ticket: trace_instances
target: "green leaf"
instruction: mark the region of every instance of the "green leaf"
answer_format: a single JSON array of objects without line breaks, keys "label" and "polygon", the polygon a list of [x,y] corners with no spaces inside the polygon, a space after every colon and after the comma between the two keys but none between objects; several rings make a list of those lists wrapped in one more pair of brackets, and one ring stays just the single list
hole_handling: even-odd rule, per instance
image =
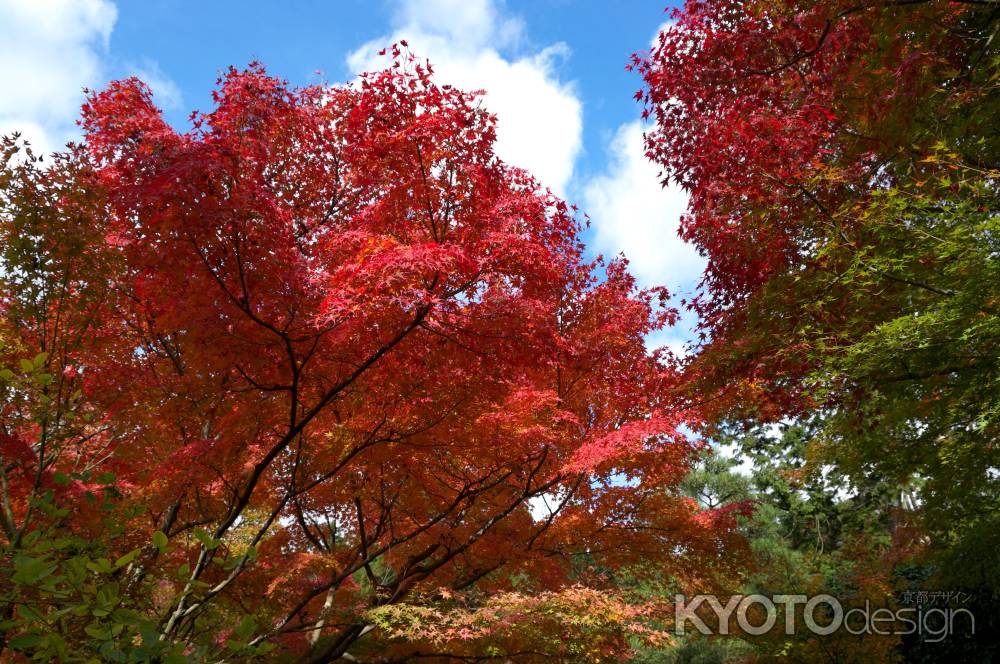
[{"label": "green leaf", "polygon": [[236,628],[234,632],[235,636],[241,639],[245,639],[251,636],[256,628],[256,623],[252,616],[248,616],[243,619]]},{"label": "green leaf", "polygon": [[99,574],[109,574],[112,570],[111,562],[104,557],[93,562],[87,563],[87,568]]},{"label": "green leaf", "polygon": [[117,569],[124,567],[131,563],[140,553],[140,549],[137,548],[127,553],[121,557],[115,562],[114,567]]},{"label": "green leaf", "polygon": [[195,538],[208,550],[213,550],[221,544],[220,540],[213,539],[206,531],[198,527],[194,532]]},{"label": "green leaf", "polygon": [[153,544],[162,552],[167,546],[169,541],[167,537],[164,533],[160,531],[153,532],[152,540]]},{"label": "green leaf", "polygon": [[25,620],[36,622],[45,622],[45,619],[37,610],[30,606],[22,604],[17,606],[16,612]]},{"label": "green leaf", "polygon": [[8,644],[13,650],[27,650],[36,646],[43,642],[43,636],[36,634],[27,634],[11,639]]},{"label": "green leaf", "polygon": [[24,584],[34,584],[53,573],[57,569],[57,564],[50,564],[45,558],[37,558],[33,559],[24,559],[15,563],[15,571],[14,580]]},{"label": "green leaf", "polygon": [[111,636],[110,632],[101,628],[88,626],[84,628],[84,631],[90,636],[96,639],[103,640],[109,640]]}]

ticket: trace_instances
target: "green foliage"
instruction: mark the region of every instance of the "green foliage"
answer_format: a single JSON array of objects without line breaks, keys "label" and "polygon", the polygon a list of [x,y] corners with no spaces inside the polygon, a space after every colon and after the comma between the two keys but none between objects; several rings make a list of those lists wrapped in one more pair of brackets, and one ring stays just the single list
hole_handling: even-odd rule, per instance
[{"label": "green foliage", "polygon": [[[849,606],[866,602],[891,607],[896,591],[910,586],[894,570],[906,563],[895,559],[891,530],[901,522],[906,492],[874,480],[863,486],[854,485],[847,475],[811,457],[813,439],[822,428],[822,421],[805,421],[798,423],[725,434],[716,439],[716,446],[728,448],[703,458],[681,485],[684,491],[710,509],[718,509],[748,500],[754,505],[752,516],[741,520],[740,531],[747,540],[751,555],[748,565],[718,593],[725,594],[830,594]],[[765,635],[703,636],[691,630],[670,647],[638,647],[638,661],[660,664],[791,661],[816,661],[832,658],[846,662],[891,661],[898,656],[899,641],[892,637],[862,639],[842,632],[823,639],[822,644],[806,631],[787,636],[778,628]],[[670,588],[635,582],[638,591],[648,597],[672,597],[674,592],[685,592],[682,585]],[[779,605],[776,625],[784,625],[784,609]],[[689,593],[707,592],[706,588],[698,587]]]},{"label": "green foliage", "polygon": [[[68,509],[57,507],[52,490],[42,493],[36,500],[37,508],[50,518],[29,528],[16,547],[7,542],[0,544],[0,575],[9,580],[0,596],[0,636],[8,648],[38,662],[156,662],[173,663],[202,661],[194,654],[184,655],[175,645],[160,641],[158,627],[130,598],[124,587],[142,582],[141,570],[134,564],[142,551],[135,549],[114,560],[107,557],[111,541],[91,541],[73,533],[64,523],[71,517]],[[114,492],[102,491],[101,507],[110,515],[115,509]],[[62,478],[64,482],[93,480],[86,476]]]}]

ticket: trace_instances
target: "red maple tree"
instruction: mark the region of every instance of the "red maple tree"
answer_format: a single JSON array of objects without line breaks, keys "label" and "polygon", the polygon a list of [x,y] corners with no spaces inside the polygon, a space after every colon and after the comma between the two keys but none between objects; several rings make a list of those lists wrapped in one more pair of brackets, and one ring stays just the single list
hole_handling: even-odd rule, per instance
[{"label": "red maple tree", "polygon": [[[894,313],[896,304],[882,305],[878,288],[932,290],[925,282],[869,254],[880,239],[860,211],[881,193],[905,182],[930,178],[935,168],[927,158],[941,138],[933,128],[934,117],[969,104],[972,78],[990,19],[975,3],[896,2],[692,0],[676,10],[649,53],[634,55],[632,66],[643,76],[645,87],[635,95],[655,122],[646,136],[647,157],[663,168],[662,181],[675,180],[690,194],[689,210],[681,219],[681,237],[694,244],[708,260],[701,291],[691,304],[700,317],[700,372],[709,379],[699,387],[713,392],[732,413],[754,410],[766,420],[805,412],[816,403],[805,395],[808,372]],[[856,280],[843,278],[854,260],[881,282],[874,294]],[[979,131],[970,119],[969,132]]]},{"label": "red maple tree", "polygon": [[[5,207],[4,359],[15,366],[4,407],[5,533],[13,551],[38,524],[107,543],[120,603],[140,615],[138,632],[107,633],[106,642],[178,644],[189,656],[206,656],[235,642],[311,662],[330,661],[380,635],[370,611],[403,602],[434,603],[468,591],[574,592],[607,586],[605,573],[644,558],[677,576],[723,557],[727,532],[674,490],[697,446],[676,430],[683,417],[668,398],[677,377],[666,357],[647,352],[643,337],[673,320],[662,289],[639,290],[622,262],[586,262],[573,209],[494,156],[495,118],[478,106],[476,96],[433,83],[430,67],[397,50],[394,66],[349,86],[293,89],[255,65],[221,78],[212,113],[192,115],[193,130],[180,134],[165,122],[143,83],[126,79],[90,95],[83,112],[84,142],[46,170],[8,164]],[[46,623],[97,649],[104,626],[79,636],[80,624],[49,616]],[[620,630],[611,638],[593,652],[616,660],[628,650]],[[31,511],[33,503],[48,492],[75,514]],[[113,539],[100,509],[85,499],[103,491],[118,528]],[[533,518],[530,505],[544,497],[552,508]],[[404,655],[416,646],[397,641],[390,646]],[[521,611],[510,611],[508,620],[532,620]]]}]

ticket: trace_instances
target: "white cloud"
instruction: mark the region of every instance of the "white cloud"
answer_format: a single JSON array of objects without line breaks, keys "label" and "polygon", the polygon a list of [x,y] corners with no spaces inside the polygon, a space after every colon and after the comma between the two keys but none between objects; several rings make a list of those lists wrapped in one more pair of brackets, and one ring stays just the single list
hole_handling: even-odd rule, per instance
[{"label": "white cloud", "polygon": [[502,17],[493,0],[474,0],[470,2],[451,0],[402,0],[396,16],[397,28],[411,29],[420,34],[446,37],[456,50],[480,50],[487,44],[491,43],[501,48],[513,45],[519,41],[524,29],[523,21],[515,17]]},{"label": "white cloud", "polygon": [[517,18],[504,16],[492,0],[397,0],[393,34],[370,41],[348,56],[348,64],[355,73],[380,68],[386,62],[376,54],[390,43],[405,39],[414,53],[431,61],[438,80],[469,90],[486,89],[485,106],[499,117],[497,154],[510,164],[525,168],[559,195],[565,195],[582,142],[582,105],[572,85],[559,80],[557,70],[560,60],[568,56],[569,48],[563,43],[555,44],[529,55],[513,57],[506,53],[522,43],[524,24]]},{"label": "white cloud", "polygon": [[583,200],[594,230],[593,249],[607,256],[623,253],[630,260],[630,270],[643,286],[664,285],[673,293],[689,293],[700,277],[706,263],[692,246],[681,240],[677,233],[680,219],[686,208],[688,197],[682,189],[674,185],[663,188],[660,184],[658,167],[647,160],[644,154],[641,122],[635,121],[621,126],[609,142],[610,163],[607,172],[590,179],[584,187]]},{"label": "white cloud", "polygon": [[[661,186],[658,167],[648,160],[644,153],[642,123],[635,121],[621,125],[610,140],[607,149],[609,160],[606,172],[587,181],[583,188],[584,208],[590,216],[593,231],[591,250],[609,257],[622,253],[630,262],[630,271],[643,287],[666,286],[673,297],[673,303],[677,307],[679,298],[692,295],[705,267],[705,261],[694,248],[678,236],[680,218],[687,208],[688,195],[677,185]],[[677,326],[650,335],[646,341],[649,349],[667,346],[680,358],[687,354],[686,344],[691,340],[696,318],[689,312],[682,310],[683,315]]]},{"label": "white cloud", "polygon": [[76,134],[75,122],[82,99],[82,87],[101,84],[102,62],[117,15],[116,6],[108,0],[0,0],[0,87],[4,92],[0,97],[0,134],[19,130],[40,150],[56,150]]},{"label": "white cloud", "polygon": [[732,468],[733,473],[747,477],[751,477],[755,468],[755,465],[752,459],[742,453],[738,444],[734,443],[724,445],[713,443],[712,447],[717,454],[726,459],[734,459],[739,462]]},{"label": "white cloud", "polygon": [[183,97],[180,89],[175,82],[167,76],[156,62],[148,59],[143,61],[141,65],[130,67],[130,73],[146,83],[152,91],[155,103],[164,110],[175,110],[183,107]]}]

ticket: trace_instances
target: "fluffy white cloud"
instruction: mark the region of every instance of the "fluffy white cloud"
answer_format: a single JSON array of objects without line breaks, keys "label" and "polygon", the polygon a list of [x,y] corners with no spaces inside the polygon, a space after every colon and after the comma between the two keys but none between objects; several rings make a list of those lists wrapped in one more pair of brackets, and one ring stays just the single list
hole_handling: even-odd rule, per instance
[{"label": "fluffy white cloud", "polygon": [[581,145],[582,123],[582,105],[572,85],[559,80],[557,70],[560,61],[568,55],[568,47],[561,42],[529,55],[512,57],[506,53],[521,44],[524,24],[518,19],[504,16],[492,0],[397,0],[393,33],[370,41],[348,56],[348,64],[356,73],[379,68],[386,61],[376,53],[390,43],[405,39],[413,52],[430,60],[439,80],[466,89],[486,90],[485,106],[499,117],[497,154],[508,163],[527,169],[557,194],[565,195]]},{"label": "fluffy white cloud", "polygon": [[57,149],[76,133],[75,121],[82,98],[81,88],[100,84],[102,71],[102,58],[107,52],[109,38],[117,16],[116,6],[108,0],[0,0],[0,87],[4,92],[0,97],[0,134],[19,130],[41,150]]},{"label": "fluffy white cloud", "polygon": [[[647,160],[644,154],[642,125],[638,120],[621,126],[610,140],[607,150],[610,159],[607,171],[589,180],[583,188],[584,207],[590,215],[593,232],[592,249],[609,257],[621,253],[630,261],[630,270],[642,286],[666,286],[673,296],[692,294],[705,266],[705,261],[692,246],[678,237],[679,219],[686,209],[688,198],[684,190],[674,185],[661,187],[658,167]],[[677,326],[650,336],[646,342],[650,348],[668,346],[675,354],[684,355],[686,343],[690,338],[694,321],[689,314]]]},{"label": "fluffy white cloud", "polygon": [[665,285],[674,293],[690,291],[699,279],[706,263],[694,248],[678,238],[679,221],[687,206],[687,195],[682,189],[673,185],[663,188],[659,181],[659,169],[644,157],[642,124],[636,121],[621,126],[611,139],[608,149],[610,160],[607,172],[589,180],[584,188],[583,200],[594,230],[593,249],[608,256],[622,252],[629,259],[631,271],[644,286]]},{"label": "fluffy white cloud", "polygon": [[137,77],[147,84],[153,93],[155,103],[164,110],[175,110],[183,107],[183,95],[177,84],[164,73],[156,61],[145,59],[141,65],[130,67],[130,74]]}]

